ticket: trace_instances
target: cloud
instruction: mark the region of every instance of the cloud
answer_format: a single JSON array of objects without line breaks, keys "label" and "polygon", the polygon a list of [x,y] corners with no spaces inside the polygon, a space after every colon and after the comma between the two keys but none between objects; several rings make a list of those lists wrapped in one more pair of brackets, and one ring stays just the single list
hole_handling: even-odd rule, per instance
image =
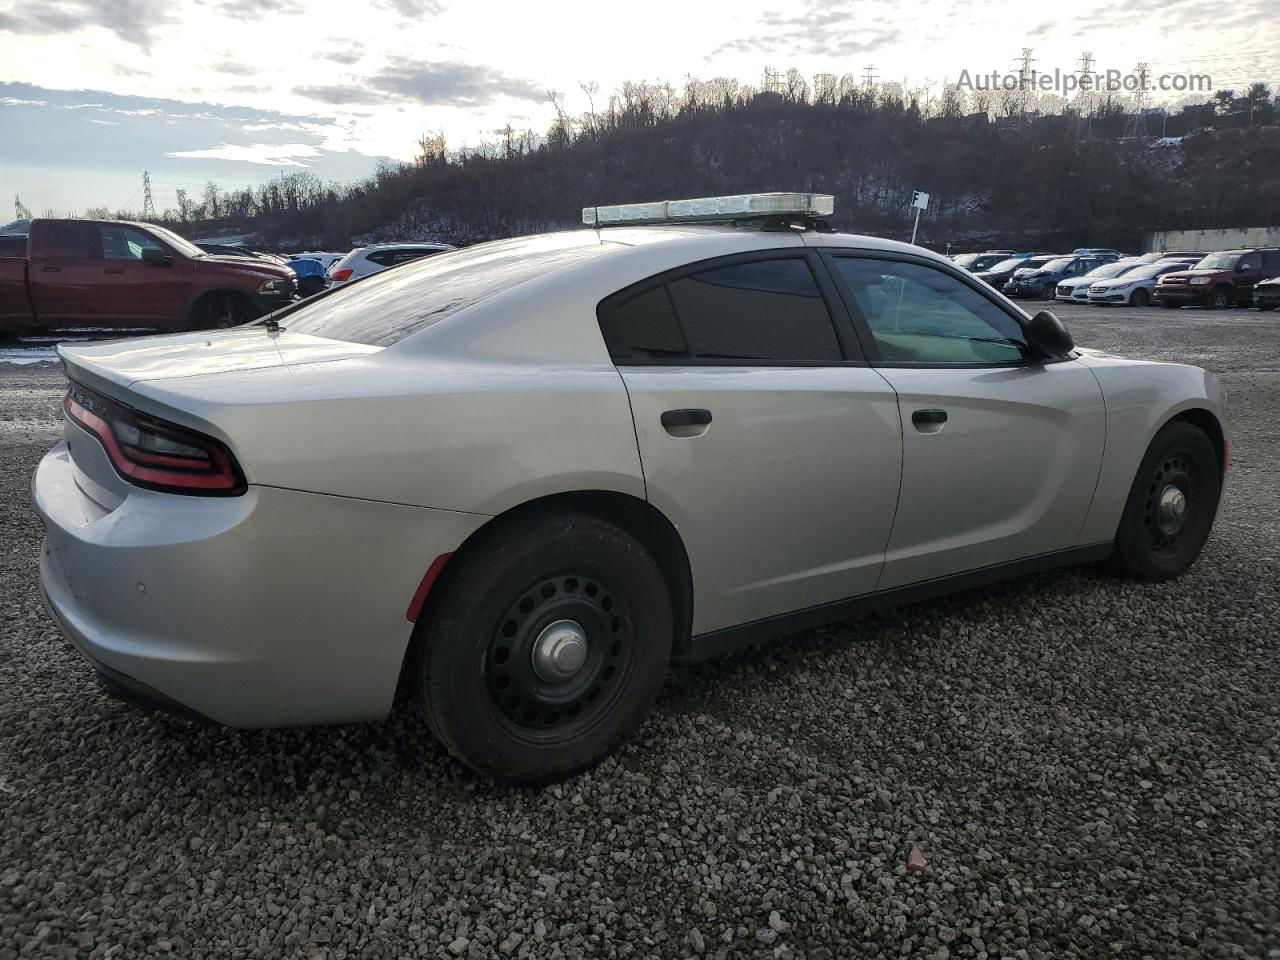
[{"label": "cloud", "polygon": [[243,145],[223,143],[219,147],[167,152],[166,157],[186,159],[224,160],[279,167],[288,166],[304,167],[309,165],[301,161],[319,156],[320,152],[315,146],[307,144],[276,144],[258,143]]},{"label": "cloud", "polygon": [[11,12],[0,12],[0,31],[26,35],[41,36],[68,33],[94,27],[106,29],[124,41],[148,49],[152,40],[153,30],[174,20],[170,14],[171,5],[164,0],[43,0],[39,3],[21,2],[10,8]]},{"label": "cloud", "polygon": [[458,106],[473,107],[487,105],[502,97],[540,102],[545,98],[545,91],[530,81],[511,77],[496,69],[484,65],[449,62],[429,63],[395,56],[376,73],[350,85],[299,86],[293,89],[294,94],[336,106],[377,105],[408,101],[431,106]]},{"label": "cloud", "polygon": [[444,0],[375,0],[375,6],[383,9],[395,11],[405,18],[418,20],[433,19],[441,13],[446,7]]},{"label": "cloud", "polygon": [[294,16],[306,12],[306,0],[223,0],[216,8],[219,13],[231,18],[248,18],[259,19],[266,15]]},{"label": "cloud", "polygon": [[453,62],[431,63],[393,57],[383,69],[369,79],[369,83],[377,90],[428,105],[477,106],[488,104],[502,96],[539,102],[545,99],[545,90],[529,81],[510,77],[498,70],[484,65]]},{"label": "cloud", "polygon": [[718,53],[729,52],[749,54],[802,55],[820,57],[836,57],[862,54],[912,39],[916,36],[903,23],[900,4],[893,0],[858,0],[857,5],[847,0],[805,0],[803,12],[793,16],[770,11],[763,15],[757,28],[750,35],[723,42],[704,58],[709,61]]},{"label": "cloud", "polygon": [[356,41],[343,41],[341,47],[321,53],[321,58],[346,66],[350,66],[362,59],[364,55],[364,45]]},{"label": "cloud", "polygon": [[358,105],[373,105],[384,104],[388,101],[385,96],[378,94],[367,88],[356,86],[329,85],[294,87],[293,92],[300,96],[335,106]]},{"label": "cloud", "polygon": [[241,77],[253,76],[262,72],[255,66],[230,59],[226,59],[213,65],[212,69],[218,73]]}]

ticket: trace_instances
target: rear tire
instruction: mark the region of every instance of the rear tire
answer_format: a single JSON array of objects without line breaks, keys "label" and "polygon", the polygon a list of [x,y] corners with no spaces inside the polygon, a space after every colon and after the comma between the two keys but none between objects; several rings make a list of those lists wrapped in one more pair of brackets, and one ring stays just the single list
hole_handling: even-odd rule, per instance
[{"label": "rear tire", "polygon": [[[406,668],[409,700],[450,753],[479,773],[512,784],[534,785],[563,779],[595,765],[636,731],[651,709],[666,676],[673,640],[672,608],[665,581],[656,563],[637,541],[617,527],[585,514],[565,513],[527,518],[489,530],[447,566],[415,637]],[[571,648],[567,660],[560,657],[566,637]]]},{"label": "rear tire", "polygon": [[1156,582],[1177,578],[1195,562],[1209,536],[1217,511],[1221,488],[1221,466],[1211,441],[1203,431],[1189,423],[1176,421],[1163,428],[1153,440],[1137,471],[1118,530],[1110,566],[1117,574],[1141,581]]}]

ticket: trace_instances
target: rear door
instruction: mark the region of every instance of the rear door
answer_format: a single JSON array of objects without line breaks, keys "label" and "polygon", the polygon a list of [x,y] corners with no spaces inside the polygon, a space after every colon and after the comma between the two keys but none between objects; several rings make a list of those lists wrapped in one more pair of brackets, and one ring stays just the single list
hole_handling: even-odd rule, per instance
[{"label": "rear door", "polygon": [[902,438],[896,400],[889,385],[862,357],[842,311],[831,309],[837,295],[816,256],[797,248],[723,258],[686,267],[630,287],[600,304],[601,328],[630,396],[648,497],[677,527],[688,552],[694,583],[696,635],[872,591],[880,575],[898,493]]},{"label": "rear door", "polygon": [[1031,360],[1018,316],[956,271],[942,269],[928,261],[831,252],[827,257],[875,368],[898,391],[903,437],[902,490],[880,589],[903,586],[1076,546],[1096,485],[1105,440],[1105,411],[1101,390],[1091,371],[1076,360],[1046,363]]},{"label": "rear door", "polygon": [[[122,224],[104,224],[100,227],[103,261],[101,274],[103,322],[115,325],[157,326],[171,324],[183,316],[192,267],[188,259],[176,256],[163,244],[140,229]],[[167,263],[147,262],[143,256],[148,251],[171,258]]]},{"label": "rear door", "polygon": [[38,325],[44,327],[94,326],[101,322],[101,285],[103,265],[98,224],[90,221],[56,220],[32,223],[32,257],[29,268],[30,289]]}]

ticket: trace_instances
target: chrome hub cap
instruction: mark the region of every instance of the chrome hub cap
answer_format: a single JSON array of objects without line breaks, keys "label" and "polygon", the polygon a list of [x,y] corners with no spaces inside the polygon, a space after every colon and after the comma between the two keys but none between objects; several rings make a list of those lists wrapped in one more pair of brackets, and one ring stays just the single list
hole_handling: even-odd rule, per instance
[{"label": "chrome hub cap", "polygon": [[1166,535],[1171,535],[1177,532],[1182,525],[1185,516],[1187,503],[1185,494],[1177,485],[1169,484],[1162,490],[1158,503],[1159,526]]},{"label": "chrome hub cap", "polygon": [[571,620],[558,620],[545,627],[534,642],[532,652],[533,669],[540,678],[549,683],[561,682],[570,679],[580,671],[586,662],[588,649],[586,632],[578,622]]}]

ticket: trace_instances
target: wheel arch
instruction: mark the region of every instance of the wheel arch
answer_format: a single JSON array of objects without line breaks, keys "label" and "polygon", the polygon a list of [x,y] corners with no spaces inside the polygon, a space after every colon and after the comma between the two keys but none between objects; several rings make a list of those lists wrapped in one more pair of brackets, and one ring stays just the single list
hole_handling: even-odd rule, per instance
[{"label": "wheel arch", "polygon": [[223,284],[201,288],[188,299],[183,315],[183,326],[189,327],[195,316],[195,312],[199,304],[207,298],[219,294],[230,294],[243,301],[248,308],[249,315],[255,314],[259,311],[252,295],[243,288],[232,285]]},{"label": "wheel arch", "polygon": [[1209,438],[1217,455],[1220,469],[1224,476],[1229,466],[1229,442],[1221,422],[1215,413],[1205,407],[1191,407],[1179,411],[1166,419],[1160,426],[1161,430],[1173,422],[1186,422],[1202,430]]},{"label": "wheel arch", "polygon": [[[682,663],[690,655],[693,606],[693,587],[690,563],[683,541],[674,525],[663,513],[647,501],[633,495],[609,490],[577,490],[554,493],[523,502],[494,516],[471,533],[453,553],[454,557],[476,547],[476,541],[507,525],[533,515],[569,512],[585,514],[612,524],[635,538],[652,556],[664,578],[672,601],[675,635],[673,639],[672,660]],[[416,618],[419,626],[430,619],[433,603],[449,589],[451,563],[446,563],[428,593]]]}]

